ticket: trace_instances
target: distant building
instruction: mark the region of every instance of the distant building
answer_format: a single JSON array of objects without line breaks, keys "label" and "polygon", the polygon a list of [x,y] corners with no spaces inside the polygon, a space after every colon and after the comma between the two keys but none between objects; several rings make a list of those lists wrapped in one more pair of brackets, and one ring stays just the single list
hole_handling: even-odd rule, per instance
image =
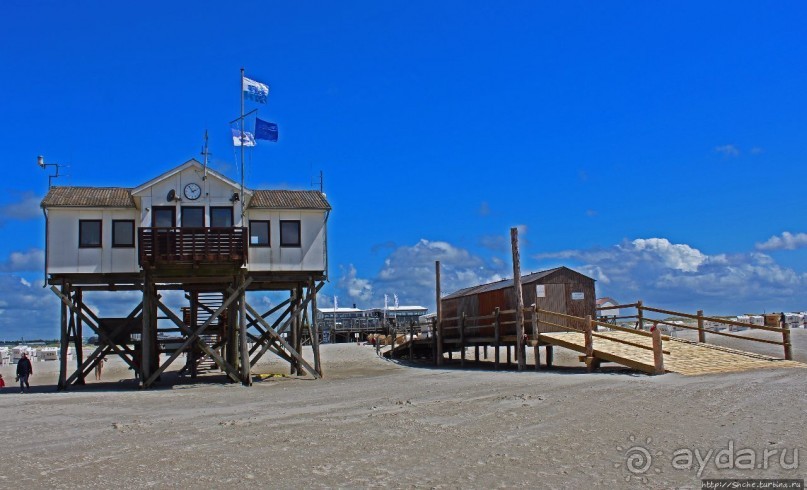
[{"label": "distant building", "polygon": [[596,300],[596,304],[597,308],[602,308],[598,311],[600,316],[616,317],[620,316],[620,310],[617,308],[608,308],[611,307],[617,306],[620,304],[612,298],[608,297],[604,297]]},{"label": "distant building", "polygon": [[386,333],[391,327],[404,328],[413,323],[418,324],[419,318],[428,312],[428,308],[420,306],[404,306],[381,308],[359,309],[355,305],[351,308],[317,308],[317,321],[323,332],[329,332],[329,337],[333,342],[348,341],[356,338],[355,334],[359,334],[358,338],[363,339],[367,333]]}]

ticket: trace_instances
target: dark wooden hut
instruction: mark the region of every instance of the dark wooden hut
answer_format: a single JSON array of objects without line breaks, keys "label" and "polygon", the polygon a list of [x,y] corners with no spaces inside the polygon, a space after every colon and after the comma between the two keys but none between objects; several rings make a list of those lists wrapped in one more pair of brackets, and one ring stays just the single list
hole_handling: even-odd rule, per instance
[{"label": "dark wooden hut", "polygon": [[[595,280],[566,267],[560,267],[529,274],[521,277],[524,306],[530,306],[535,304],[538,308],[580,317],[591,316],[596,317]],[[497,307],[502,311],[514,310],[516,306],[515,292],[512,278],[491,283],[469,287],[453,293],[441,299],[442,315],[444,319],[456,318],[465,313],[466,317],[477,317],[493,314]],[[553,316],[539,315],[539,320],[579,328],[579,325]],[[506,326],[502,326],[502,335],[511,335],[515,333],[515,326],[509,321]],[[544,324],[539,325],[539,332],[563,331],[563,329]],[[446,338],[453,337],[457,330],[446,330]],[[444,324],[449,327],[457,322],[448,319]],[[502,320],[512,320],[515,316],[511,314]]]}]

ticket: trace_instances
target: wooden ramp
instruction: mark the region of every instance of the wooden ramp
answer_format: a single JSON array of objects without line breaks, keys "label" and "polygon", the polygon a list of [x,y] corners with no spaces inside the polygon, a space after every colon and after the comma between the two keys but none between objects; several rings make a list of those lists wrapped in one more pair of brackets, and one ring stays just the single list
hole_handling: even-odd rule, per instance
[{"label": "wooden ramp", "polygon": [[[693,342],[674,338],[663,341],[663,350],[670,352],[664,354],[664,367],[666,371],[687,375],[735,372],[762,368],[807,367],[807,364],[712,345]],[[594,357],[604,362],[613,362],[630,368],[649,373],[654,373],[653,351],[636,347],[618,342],[620,340],[652,347],[652,340],[648,337],[642,337],[625,332],[613,332],[596,332],[600,335],[616,339],[611,341],[599,336],[594,339]],[[574,332],[540,333],[539,345],[553,345],[585,353],[585,342],[583,333]]]}]

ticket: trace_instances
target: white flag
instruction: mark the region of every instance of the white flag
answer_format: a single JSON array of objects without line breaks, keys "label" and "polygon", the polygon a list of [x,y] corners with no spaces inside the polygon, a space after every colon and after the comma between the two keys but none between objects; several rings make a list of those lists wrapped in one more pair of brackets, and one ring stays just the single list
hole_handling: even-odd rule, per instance
[{"label": "white flag", "polygon": [[241,136],[241,131],[237,129],[232,129],[233,142],[234,146],[241,146],[243,140],[243,146],[248,147],[252,147],[256,146],[254,135],[252,133],[245,131],[243,133],[243,139]]},{"label": "white flag", "polygon": [[269,88],[268,85],[243,77],[243,85],[242,89],[244,93],[245,97],[260,103],[266,103],[269,92]]}]

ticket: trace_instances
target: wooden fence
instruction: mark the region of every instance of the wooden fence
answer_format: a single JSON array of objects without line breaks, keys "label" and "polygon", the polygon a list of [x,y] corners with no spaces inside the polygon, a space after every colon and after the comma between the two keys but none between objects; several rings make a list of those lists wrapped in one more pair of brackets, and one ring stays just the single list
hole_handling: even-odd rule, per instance
[{"label": "wooden fence", "polygon": [[[620,320],[637,320],[635,329],[618,326],[611,322],[605,323],[599,322],[611,328],[635,331],[643,331],[648,323],[667,326],[689,330],[696,330],[698,334],[698,342],[705,343],[707,334],[733,338],[751,342],[779,345],[783,347],[784,359],[792,361],[792,348],[789,325],[785,323],[779,327],[764,326],[716,317],[709,317],[704,315],[703,310],[699,310],[696,314],[680,312],[647,306],[640,300],[635,303],[612,306],[598,307],[598,311],[618,309],[635,309],[636,313],[632,315],[625,315],[605,317],[613,322]],[[782,341],[749,337],[705,328],[705,321],[725,325],[778,333],[782,335]],[[695,320],[697,326],[675,323],[668,320],[648,317],[647,312]]]}]

